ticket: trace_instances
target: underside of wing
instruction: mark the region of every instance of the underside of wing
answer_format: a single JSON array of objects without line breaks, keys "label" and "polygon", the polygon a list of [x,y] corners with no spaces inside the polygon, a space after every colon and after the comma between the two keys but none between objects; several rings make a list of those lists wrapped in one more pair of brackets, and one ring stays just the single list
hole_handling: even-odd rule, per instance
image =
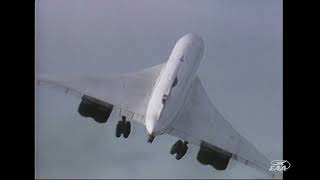
[{"label": "underside of wing", "polygon": [[[69,77],[41,75],[37,78],[38,83],[60,88],[62,88],[66,93],[70,93],[82,97],[82,101],[79,107],[79,113],[86,115],[86,110],[91,108],[94,114],[99,114],[99,109],[103,112],[113,106],[120,108],[122,111],[131,112],[132,116],[135,115],[140,116],[140,123],[144,124],[143,118],[145,114],[149,99],[151,93],[158,77],[164,64],[164,63],[134,73],[122,74],[117,76],[105,77]],[[104,117],[97,117],[98,120]]]},{"label": "underside of wing", "polygon": [[198,160],[203,164],[209,164],[219,170],[226,169],[230,158],[232,158],[256,169],[261,170],[271,176],[275,176],[276,175],[269,171],[270,161],[261,153],[246,139],[237,132],[231,125],[218,111],[206,93],[198,77],[194,81],[190,98],[187,103],[184,111],[179,118],[172,123],[172,130],[168,133],[172,135],[187,141],[200,146],[200,150],[198,154]]}]

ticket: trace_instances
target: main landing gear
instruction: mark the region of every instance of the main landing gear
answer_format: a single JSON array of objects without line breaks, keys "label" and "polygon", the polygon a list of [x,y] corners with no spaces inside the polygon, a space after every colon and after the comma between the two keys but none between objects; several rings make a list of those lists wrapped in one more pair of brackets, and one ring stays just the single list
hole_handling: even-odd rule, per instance
[{"label": "main landing gear", "polygon": [[123,135],[123,137],[126,138],[128,137],[131,131],[131,123],[128,121],[126,121],[126,117],[124,116],[122,116],[122,120],[118,122],[117,126],[116,127],[116,136],[118,139],[121,135],[122,133]]},{"label": "main landing gear", "polygon": [[181,140],[178,140],[172,147],[170,151],[170,154],[174,155],[175,153],[176,155],[176,159],[179,160],[185,155],[188,149],[188,145],[187,147],[188,142],[186,141],[182,142]]}]

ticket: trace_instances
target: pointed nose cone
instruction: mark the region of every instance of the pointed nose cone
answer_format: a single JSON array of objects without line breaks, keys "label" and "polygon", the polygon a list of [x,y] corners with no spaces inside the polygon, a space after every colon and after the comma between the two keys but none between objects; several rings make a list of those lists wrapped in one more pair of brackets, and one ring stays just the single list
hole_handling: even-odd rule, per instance
[{"label": "pointed nose cone", "polygon": [[155,128],[154,123],[153,121],[147,121],[146,124],[146,128],[149,135],[154,134],[154,126]]},{"label": "pointed nose cone", "polygon": [[148,134],[148,143],[152,143],[155,137],[154,130],[155,132],[155,122],[151,121],[149,121],[146,123],[146,127]]}]

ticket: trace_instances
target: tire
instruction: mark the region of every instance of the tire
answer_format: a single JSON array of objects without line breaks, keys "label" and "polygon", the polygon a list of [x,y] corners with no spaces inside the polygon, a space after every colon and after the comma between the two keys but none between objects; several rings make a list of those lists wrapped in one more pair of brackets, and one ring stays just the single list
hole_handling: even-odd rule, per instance
[{"label": "tire", "polygon": [[179,160],[185,155],[188,149],[188,147],[184,144],[182,144],[180,150],[179,151],[176,155],[176,159]]},{"label": "tire", "polygon": [[170,153],[172,155],[174,155],[176,153],[173,148],[171,148]]},{"label": "tire", "polygon": [[126,125],[128,133],[129,135],[131,131],[131,124],[128,120],[126,124]]},{"label": "tire", "polygon": [[124,131],[123,136],[124,138],[128,138],[129,135],[131,131],[131,124],[128,120],[126,123],[125,121],[124,127]]},{"label": "tire", "polygon": [[183,150],[182,151],[184,156],[186,154],[188,150],[188,146],[186,145],[185,144]]},{"label": "tire", "polygon": [[119,121],[116,127],[116,137],[119,138],[123,132],[122,133],[123,127],[123,122],[121,121]]},{"label": "tire", "polygon": [[176,160],[180,160],[183,156],[185,154],[179,153],[177,153],[176,156]]},{"label": "tire", "polygon": [[178,152],[179,152],[179,151],[181,148],[183,144],[181,140],[180,140],[176,142],[172,147],[170,151],[170,155],[171,153],[172,155]]}]

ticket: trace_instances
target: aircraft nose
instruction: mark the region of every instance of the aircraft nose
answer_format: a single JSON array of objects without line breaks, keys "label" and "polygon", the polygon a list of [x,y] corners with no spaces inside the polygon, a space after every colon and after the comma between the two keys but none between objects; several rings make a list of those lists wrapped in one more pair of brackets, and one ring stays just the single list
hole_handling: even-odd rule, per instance
[{"label": "aircraft nose", "polygon": [[154,130],[154,123],[149,121],[152,121],[150,120],[146,122],[146,127],[148,134],[153,134]]},{"label": "aircraft nose", "polygon": [[151,120],[146,122],[146,127],[148,134],[148,143],[152,143],[155,137],[155,130],[156,132],[155,128],[155,124],[156,122],[151,119],[149,119]]},{"label": "aircraft nose", "polygon": [[146,121],[146,127],[148,134],[154,134],[157,117],[156,114],[152,114],[151,117],[150,115]]},{"label": "aircraft nose", "polygon": [[146,119],[146,128],[149,135],[157,135],[159,132],[159,130],[161,126],[158,121],[158,116],[156,113],[151,116],[149,116],[149,119]]}]

